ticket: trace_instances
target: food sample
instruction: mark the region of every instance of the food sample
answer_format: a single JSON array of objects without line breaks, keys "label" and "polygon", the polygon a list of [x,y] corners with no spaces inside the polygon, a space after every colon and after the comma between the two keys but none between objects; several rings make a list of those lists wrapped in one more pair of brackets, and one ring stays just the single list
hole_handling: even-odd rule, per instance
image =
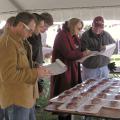
[{"label": "food sample", "polygon": [[118,86],[118,82],[114,82],[113,84],[112,82],[112,86]]},{"label": "food sample", "polygon": [[85,111],[89,111],[93,109],[94,109],[94,105],[84,105],[84,109]]},{"label": "food sample", "polygon": [[91,104],[98,104],[102,102],[103,101],[99,98],[95,98],[91,100]]},{"label": "food sample", "polygon": [[89,88],[87,92],[93,92],[97,89],[93,87],[95,86],[91,87],[90,90]]},{"label": "food sample", "polygon": [[118,106],[118,102],[116,101],[109,101],[110,108],[111,107],[117,107]]},{"label": "food sample", "polygon": [[116,95],[115,98],[115,100],[120,100],[120,95]]},{"label": "food sample", "polygon": [[87,92],[82,92],[84,93],[80,93],[80,96],[85,97],[90,93]]},{"label": "food sample", "polygon": [[76,86],[77,90],[81,91],[82,90],[86,87],[86,85],[82,83],[80,84],[79,84]]},{"label": "food sample", "polygon": [[93,88],[96,89],[100,87],[100,85],[98,84],[96,85],[94,85]]},{"label": "food sample", "polygon": [[95,82],[97,80],[91,79],[90,80],[86,80],[85,84],[89,84]]},{"label": "food sample", "polygon": [[112,91],[108,88],[104,90],[103,89],[102,93],[108,93]]},{"label": "food sample", "polygon": [[107,80],[103,80],[101,81],[97,84],[102,85],[106,84],[106,82],[109,82]]},{"label": "food sample", "polygon": [[76,87],[75,87],[70,90],[75,91],[80,90]]},{"label": "food sample", "polygon": [[106,98],[108,96],[106,95],[107,94],[101,93],[96,96],[99,98]]},{"label": "food sample", "polygon": [[60,95],[59,97],[58,95],[58,100],[62,100],[67,96],[65,95]]},{"label": "food sample", "polygon": [[71,102],[78,102],[76,103],[81,102],[79,101],[83,98],[80,96],[76,97],[73,97],[71,100]]},{"label": "food sample", "polygon": [[73,102],[71,102],[67,104],[66,107],[68,109],[73,109],[77,108],[78,104]]},{"label": "food sample", "polygon": [[73,93],[72,92],[71,90],[67,90],[63,92],[65,93],[64,94],[68,95]]}]

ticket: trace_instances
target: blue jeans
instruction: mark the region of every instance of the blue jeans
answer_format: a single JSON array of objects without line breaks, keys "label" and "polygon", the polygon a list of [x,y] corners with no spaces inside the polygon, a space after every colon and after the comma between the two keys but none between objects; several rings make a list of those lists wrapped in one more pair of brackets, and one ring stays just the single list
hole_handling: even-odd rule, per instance
[{"label": "blue jeans", "polygon": [[90,78],[95,79],[108,78],[109,76],[109,71],[108,66],[104,66],[99,68],[91,69],[87,68],[83,66],[82,73],[82,79],[83,81],[88,79],[92,79]]},{"label": "blue jeans", "polygon": [[4,120],[4,110],[0,108],[0,120]]},{"label": "blue jeans", "polygon": [[4,109],[7,111],[9,118],[9,120],[36,120],[35,113],[35,108],[34,107],[29,109],[27,108],[22,107],[15,105],[13,105]]},{"label": "blue jeans", "polygon": [[0,120],[9,120],[8,116],[7,111],[4,110],[0,108]]}]

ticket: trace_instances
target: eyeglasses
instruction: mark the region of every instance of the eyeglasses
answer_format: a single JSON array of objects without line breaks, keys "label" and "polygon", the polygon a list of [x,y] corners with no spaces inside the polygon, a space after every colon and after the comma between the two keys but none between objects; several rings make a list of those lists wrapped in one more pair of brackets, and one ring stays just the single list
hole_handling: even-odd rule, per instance
[{"label": "eyeglasses", "polygon": [[29,26],[23,23],[24,27],[26,28],[28,32],[33,33],[33,30],[32,29],[28,27]]}]

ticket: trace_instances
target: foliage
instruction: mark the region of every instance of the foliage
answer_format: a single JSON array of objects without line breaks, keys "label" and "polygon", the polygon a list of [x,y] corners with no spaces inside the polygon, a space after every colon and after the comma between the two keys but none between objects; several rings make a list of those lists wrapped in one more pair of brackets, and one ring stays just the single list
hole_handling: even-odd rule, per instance
[{"label": "foliage", "polygon": [[84,28],[85,31],[89,29],[91,26],[92,25],[86,25]]},{"label": "foliage", "polygon": [[57,120],[57,116],[53,116],[52,113],[51,113],[44,111],[44,108],[47,106],[49,98],[50,93],[49,95],[50,91],[49,93],[50,89],[50,85],[49,78],[48,80],[44,80],[44,89],[43,93],[37,101],[37,105],[40,105],[40,108],[36,109],[36,114],[37,120]]}]

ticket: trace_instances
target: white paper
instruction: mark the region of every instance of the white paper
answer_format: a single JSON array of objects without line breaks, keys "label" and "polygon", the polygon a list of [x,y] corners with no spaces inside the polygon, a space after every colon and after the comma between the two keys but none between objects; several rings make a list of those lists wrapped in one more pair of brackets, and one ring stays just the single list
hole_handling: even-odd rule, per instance
[{"label": "white paper", "polygon": [[84,57],[77,61],[77,62],[81,62],[82,63],[88,58],[92,56],[102,55],[110,58],[112,55],[116,47],[116,44],[114,43],[112,44],[106,45],[105,48],[106,46],[105,50],[104,50],[100,52],[96,51],[92,51],[90,55]]},{"label": "white paper", "polygon": [[64,73],[67,69],[67,67],[63,62],[58,59],[57,58],[55,62],[45,66],[44,67],[49,70],[54,74],[51,75],[56,75]]},{"label": "white paper", "polygon": [[49,53],[51,53],[53,49],[48,47],[42,47],[43,56],[44,56]]},{"label": "white paper", "polygon": [[91,54],[87,56],[83,57],[79,60],[76,61],[82,63],[86,60],[86,59],[92,56],[96,56],[98,52],[96,51],[91,51]]},{"label": "white paper", "polygon": [[103,51],[97,53],[97,55],[102,55],[110,58],[112,55],[116,47],[116,44],[115,43],[113,44],[106,45],[106,49]]}]

